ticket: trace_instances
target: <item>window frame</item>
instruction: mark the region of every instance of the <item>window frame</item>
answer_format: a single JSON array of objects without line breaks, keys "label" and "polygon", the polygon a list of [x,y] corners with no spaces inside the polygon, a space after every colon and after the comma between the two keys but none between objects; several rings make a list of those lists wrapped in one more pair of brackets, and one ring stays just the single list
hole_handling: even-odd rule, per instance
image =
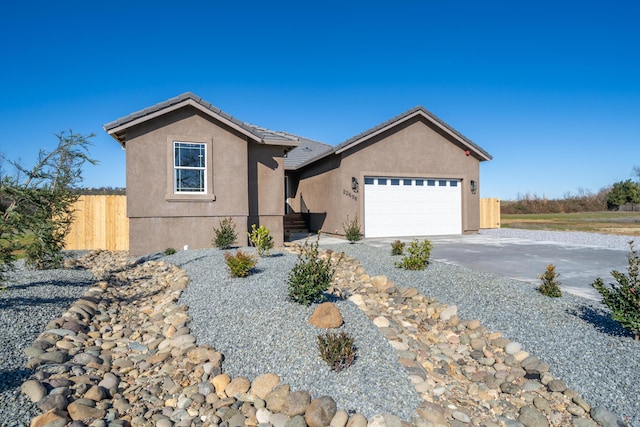
[{"label": "window frame", "polygon": [[[207,144],[201,142],[173,141],[172,150],[173,181],[172,179],[173,194],[182,195],[186,194],[197,195],[207,194],[208,161],[207,160]],[[202,161],[205,164],[202,166],[189,166],[177,165],[177,159],[176,154],[178,149],[192,149],[197,147],[195,146],[200,146],[197,149],[203,152],[200,156],[204,157]],[[178,175],[179,171],[195,171],[201,171],[200,181],[201,185],[200,190],[191,190],[181,191],[178,186]],[[183,145],[186,147],[179,147],[179,145]]]},{"label": "window frame", "polygon": [[[203,138],[195,138],[177,134],[167,135],[166,142],[166,181],[165,200],[169,202],[211,202],[216,200],[216,196],[214,192],[214,164],[213,160],[214,154],[213,139]],[[204,175],[203,179],[204,191],[176,191],[175,143],[194,144],[204,146]]]}]

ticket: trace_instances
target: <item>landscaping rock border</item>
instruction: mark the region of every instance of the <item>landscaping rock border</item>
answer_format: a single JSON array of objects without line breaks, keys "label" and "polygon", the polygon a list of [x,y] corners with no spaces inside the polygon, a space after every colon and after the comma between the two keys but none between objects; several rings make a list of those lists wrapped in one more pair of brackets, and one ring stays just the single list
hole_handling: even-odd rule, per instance
[{"label": "landscaping rock border", "polygon": [[[251,382],[247,377],[231,378],[220,369],[223,355],[207,345],[199,345],[190,333],[188,307],[176,304],[189,279],[184,271],[162,261],[129,259],[125,253],[94,252],[77,262],[90,269],[99,280],[58,319],[53,320],[25,353],[29,356],[28,367],[35,371],[32,378],[23,384],[22,390],[44,413],[32,420],[32,427],[75,426],[241,426],[246,425],[355,427],[411,424],[391,414],[382,414],[369,418],[339,410],[330,396],[311,397],[307,391],[292,391],[287,384],[281,384],[277,373],[266,373]],[[332,292],[347,297],[364,311],[388,338],[424,402],[415,412],[410,423],[419,427],[472,425],[497,426],[543,426],[547,425],[612,426],[622,424],[604,408],[592,408],[558,379],[552,377],[547,366],[521,349],[520,345],[487,330],[476,320],[458,319],[455,306],[448,307],[418,293],[416,289],[398,287],[382,276],[370,278],[356,259],[326,251],[323,255],[339,262]],[[295,252],[300,248],[293,246],[287,249]]]}]

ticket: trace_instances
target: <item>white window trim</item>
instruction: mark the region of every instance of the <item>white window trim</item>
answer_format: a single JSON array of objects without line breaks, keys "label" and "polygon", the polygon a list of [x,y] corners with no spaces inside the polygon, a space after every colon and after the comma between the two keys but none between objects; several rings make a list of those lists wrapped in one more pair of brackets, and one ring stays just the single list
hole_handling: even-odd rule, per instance
[{"label": "white window trim", "polygon": [[[166,154],[166,179],[166,185],[165,200],[168,202],[212,202],[216,200],[214,184],[213,140],[205,138],[204,139],[196,138],[184,135],[167,135]],[[205,148],[205,173],[204,179],[205,192],[176,192],[175,175],[175,152],[174,147],[176,142],[191,144],[204,144]]]},{"label": "white window trim", "polygon": [[[173,141],[172,151],[173,155],[172,157],[173,165],[173,193],[178,195],[189,194],[198,195],[207,194],[208,169],[209,165],[207,153],[207,144],[200,142],[178,141]],[[204,149],[204,166],[200,167],[176,166],[175,152],[178,144],[201,145]],[[177,175],[179,170],[196,170],[204,172],[203,179],[203,188],[199,191],[178,191],[177,184]]]}]

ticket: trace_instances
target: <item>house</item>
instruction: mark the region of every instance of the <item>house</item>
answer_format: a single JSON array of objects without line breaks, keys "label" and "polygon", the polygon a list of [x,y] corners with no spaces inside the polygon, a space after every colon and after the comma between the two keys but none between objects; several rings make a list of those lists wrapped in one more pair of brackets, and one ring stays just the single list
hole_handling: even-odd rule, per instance
[{"label": "house", "polygon": [[477,232],[479,228],[479,162],[492,159],[489,154],[423,108],[416,107],[335,147],[285,132],[276,132],[238,120],[191,93],[186,93],[106,124],[104,128],[126,151],[127,215],[129,219],[130,253],[137,255],[172,247],[202,248],[211,246],[213,230],[223,218],[231,217],[236,225],[239,245],[247,245],[246,231],[253,224],[265,225],[274,237],[276,245],[284,240],[283,218],[286,214],[303,214],[310,230],[344,234],[342,224],[348,219],[358,218],[367,237],[454,234]]}]

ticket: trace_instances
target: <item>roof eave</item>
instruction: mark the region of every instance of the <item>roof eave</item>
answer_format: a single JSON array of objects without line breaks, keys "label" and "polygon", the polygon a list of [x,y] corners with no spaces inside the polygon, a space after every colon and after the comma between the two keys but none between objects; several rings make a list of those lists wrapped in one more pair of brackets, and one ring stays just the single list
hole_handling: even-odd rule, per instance
[{"label": "roof eave", "polygon": [[105,131],[113,137],[124,147],[125,143],[124,139],[126,134],[127,129],[163,115],[187,106],[191,106],[221,122],[258,143],[264,142],[263,140],[241,126],[234,122],[204,106],[190,97],[186,99],[158,110],[133,119],[132,120],[110,128],[110,124],[104,125]]},{"label": "roof eave", "polygon": [[383,133],[401,124],[418,116],[422,116],[423,117],[436,126],[446,134],[453,138],[464,146],[472,151],[476,154],[480,161],[492,160],[492,157],[470,141],[451,130],[450,128],[428,114],[421,108],[420,108],[407,115],[382,127],[360,137],[343,146],[339,146],[335,151],[337,155],[352,148],[367,140]]},{"label": "roof eave", "polygon": [[286,147],[290,147],[290,149],[297,147],[299,145],[299,141],[291,140],[277,139],[263,138],[260,142],[266,145],[273,145]]}]

